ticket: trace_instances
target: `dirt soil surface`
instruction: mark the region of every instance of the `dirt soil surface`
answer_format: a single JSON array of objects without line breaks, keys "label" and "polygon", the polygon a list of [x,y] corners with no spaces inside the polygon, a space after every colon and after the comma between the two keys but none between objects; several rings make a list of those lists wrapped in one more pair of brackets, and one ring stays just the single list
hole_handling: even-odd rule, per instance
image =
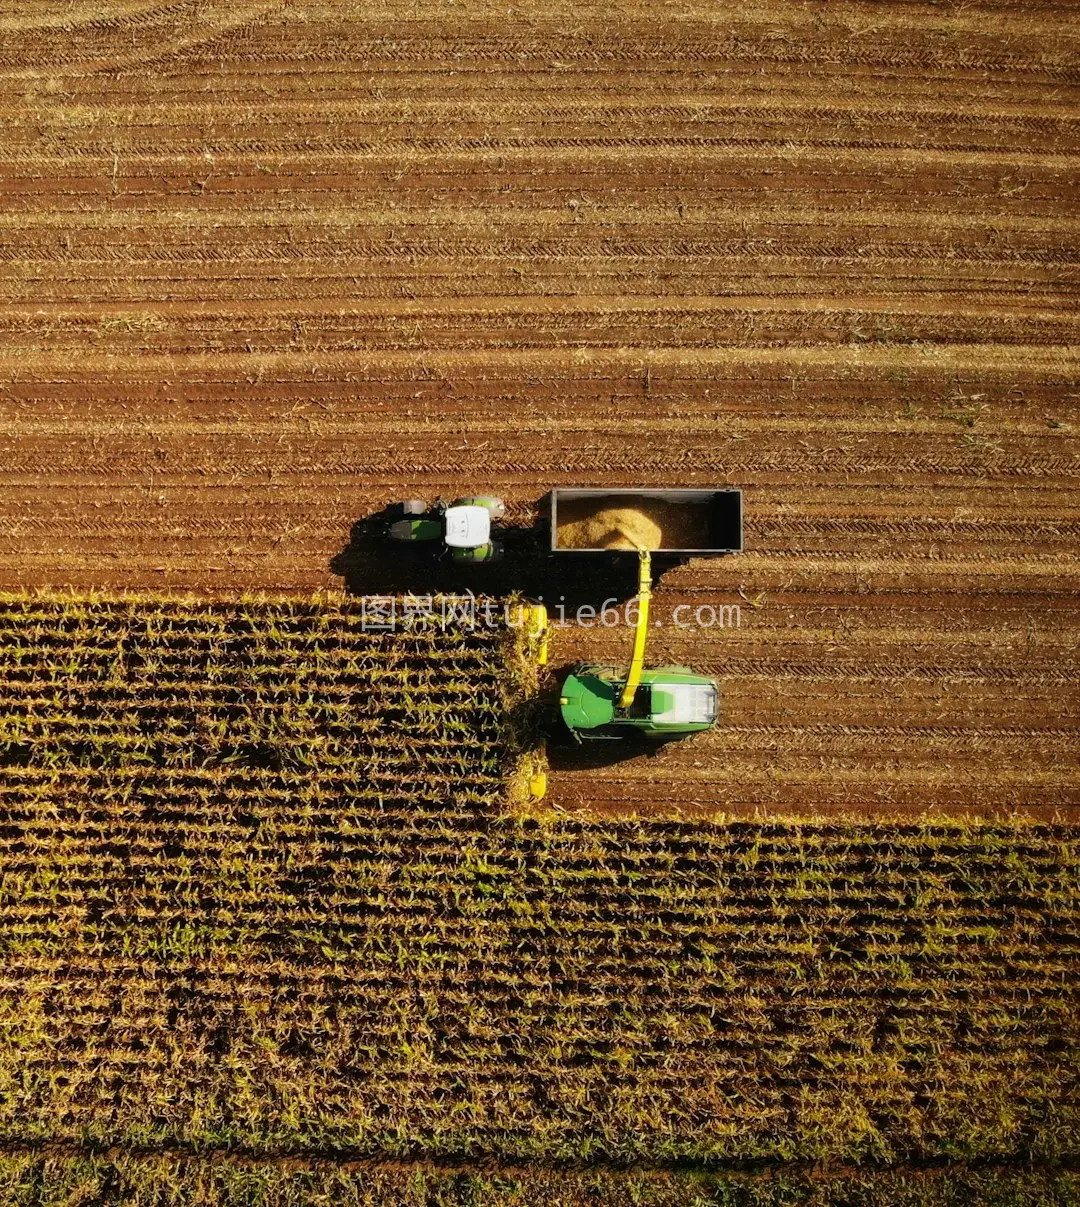
[{"label": "dirt soil surface", "polygon": [[[673,567],[656,590],[650,662],[684,661],[723,680],[723,722],[714,732],[651,757],[554,751],[550,800],[565,809],[727,811],[1026,811],[1079,817],[1080,310],[1080,59],[1075,6],[1056,3],[858,3],[529,5],[178,0],[174,3],[17,0],[0,18],[0,583],[199,590],[426,587],[424,564],[390,569],[362,522],[393,499],[494,491],[508,499],[510,524],[528,525],[551,486],[743,487],[746,553]],[[630,630],[600,627],[556,632],[552,663],[628,658]],[[738,605],[741,627],[693,625],[693,613],[720,618]]]}]

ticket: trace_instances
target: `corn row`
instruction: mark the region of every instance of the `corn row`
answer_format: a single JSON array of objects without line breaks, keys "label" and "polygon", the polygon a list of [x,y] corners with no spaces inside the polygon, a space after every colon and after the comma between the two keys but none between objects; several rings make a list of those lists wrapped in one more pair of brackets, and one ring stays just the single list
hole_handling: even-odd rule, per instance
[{"label": "corn row", "polygon": [[349,603],[248,601],[232,615],[223,603],[130,600],[0,599],[0,1141],[227,1148],[248,1153],[345,1151],[358,1156],[709,1165],[732,1161],[910,1161],[1055,1159],[1073,1152],[1080,1127],[1074,1072],[1080,1057],[1080,841],[1068,826],[1000,823],[711,822],[515,818],[504,809],[507,765],[518,752],[505,719],[520,674],[508,636],[449,631],[436,640],[360,633]]}]

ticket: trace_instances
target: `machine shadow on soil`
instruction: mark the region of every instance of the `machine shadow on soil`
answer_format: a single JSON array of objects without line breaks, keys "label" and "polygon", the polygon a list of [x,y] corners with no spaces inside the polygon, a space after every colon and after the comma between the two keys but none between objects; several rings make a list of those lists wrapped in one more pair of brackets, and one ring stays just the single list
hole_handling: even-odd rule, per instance
[{"label": "machine shadow on soil", "polygon": [[[622,605],[638,591],[638,556],[632,552],[612,552],[598,562],[572,553],[551,552],[548,519],[542,515],[543,499],[532,509],[542,516],[533,526],[503,525],[498,532],[504,556],[492,563],[462,564],[422,543],[393,542],[387,539],[388,529],[403,516],[398,503],[356,521],[347,544],[330,561],[329,570],[344,579],[347,593],[359,595],[401,595],[466,594],[504,598],[517,593],[544,603],[553,619],[560,616],[571,623],[579,608]],[[653,555],[655,578],[690,559],[676,554]]]}]

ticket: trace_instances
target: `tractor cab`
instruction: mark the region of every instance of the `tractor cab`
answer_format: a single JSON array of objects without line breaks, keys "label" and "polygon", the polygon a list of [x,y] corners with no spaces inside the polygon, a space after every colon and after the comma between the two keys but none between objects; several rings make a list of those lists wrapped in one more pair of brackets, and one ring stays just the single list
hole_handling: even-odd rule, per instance
[{"label": "tractor cab", "polygon": [[444,514],[444,538],[446,546],[456,549],[474,549],[489,543],[491,532],[491,512],[484,506],[470,504],[448,506]]}]

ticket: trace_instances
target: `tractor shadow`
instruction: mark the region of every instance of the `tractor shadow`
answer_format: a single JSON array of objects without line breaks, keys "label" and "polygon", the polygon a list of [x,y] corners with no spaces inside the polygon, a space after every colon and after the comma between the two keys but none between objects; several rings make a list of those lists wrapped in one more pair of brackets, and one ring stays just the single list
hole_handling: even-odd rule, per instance
[{"label": "tractor shadow", "polygon": [[642,739],[616,739],[605,741],[575,743],[568,734],[565,743],[558,740],[556,735],[549,739],[546,750],[548,766],[551,772],[586,771],[601,770],[634,760],[654,758],[663,748],[663,744],[657,743],[654,750]]},{"label": "tractor shadow", "polygon": [[[636,553],[553,553],[550,548],[550,530],[541,499],[529,510],[540,517],[530,526],[499,524],[494,535],[503,544],[504,556],[499,562],[462,565],[452,561],[447,550],[434,542],[413,544],[391,541],[386,534],[390,524],[402,516],[399,503],[355,521],[347,544],[329,561],[330,572],[343,578],[347,593],[366,596],[464,594],[470,591],[478,596],[505,597],[515,593],[544,602],[552,614],[561,606],[568,621],[582,608],[622,603],[636,595],[638,586],[638,559]],[[690,559],[676,555],[653,555],[653,580],[657,583],[665,571]]]}]

